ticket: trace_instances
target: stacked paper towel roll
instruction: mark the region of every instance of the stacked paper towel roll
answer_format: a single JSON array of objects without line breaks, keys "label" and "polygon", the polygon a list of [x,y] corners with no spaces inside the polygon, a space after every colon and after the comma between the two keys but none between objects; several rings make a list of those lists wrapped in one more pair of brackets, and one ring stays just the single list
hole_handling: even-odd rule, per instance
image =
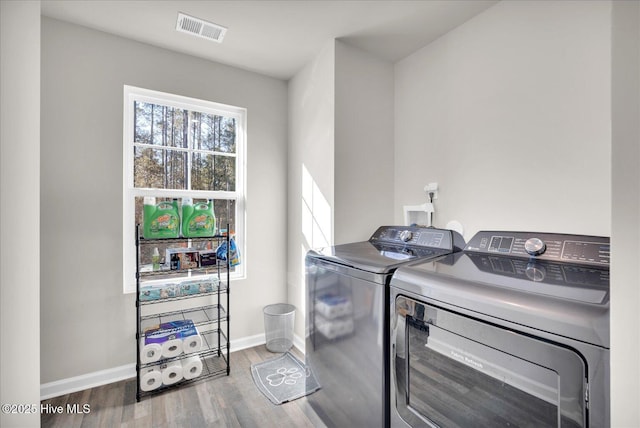
[{"label": "stacked paper towel roll", "polygon": [[203,366],[201,359],[198,355],[194,355],[182,361],[182,373],[184,378],[188,380],[196,378],[202,374]]},{"label": "stacked paper towel roll", "polygon": [[142,339],[140,349],[140,360],[142,364],[146,364],[155,362],[159,361],[162,356],[162,346],[157,343],[150,343],[146,344]]},{"label": "stacked paper towel roll", "polygon": [[156,367],[150,367],[142,370],[140,374],[140,386],[141,390],[146,392],[154,390],[158,388],[162,385],[162,374],[160,370]]},{"label": "stacked paper towel roll", "polygon": [[196,333],[189,336],[184,337],[182,340],[182,349],[185,354],[200,351],[202,347],[202,338],[199,333],[197,327],[194,327]]},{"label": "stacked paper towel roll", "polygon": [[160,366],[162,375],[162,384],[167,385],[171,385],[176,383],[183,379],[183,369],[182,364],[180,360],[168,362]]},{"label": "stacked paper towel roll", "polygon": [[172,358],[180,355],[183,351],[182,343],[182,339],[178,338],[173,339],[169,339],[162,343],[162,358]]}]

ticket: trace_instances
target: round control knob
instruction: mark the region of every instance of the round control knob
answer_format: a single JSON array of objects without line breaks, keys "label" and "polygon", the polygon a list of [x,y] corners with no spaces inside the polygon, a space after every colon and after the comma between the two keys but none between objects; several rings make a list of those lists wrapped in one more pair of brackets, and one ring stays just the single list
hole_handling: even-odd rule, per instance
[{"label": "round control knob", "polygon": [[546,249],[546,245],[541,239],[537,238],[529,238],[525,243],[525,250],[528,254],[532,256],[536,256],[540,255],[544,253]]},{"label": "round control knob", "polygon": [[407,242],[411,240],[413,236],[413,233],[409,230],[403,230],[400,234],[399,236],[402,241]]}]

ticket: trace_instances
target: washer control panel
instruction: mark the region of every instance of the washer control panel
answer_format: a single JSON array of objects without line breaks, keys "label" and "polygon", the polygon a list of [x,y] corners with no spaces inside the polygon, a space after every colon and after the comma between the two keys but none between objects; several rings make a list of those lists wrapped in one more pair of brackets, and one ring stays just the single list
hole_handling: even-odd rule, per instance
[{"label": "washer control panel", "polygon": [[480,231],[467,244],[465,251],[549,260],[565,262],[591,264],[605,266],[610,266],[610,241],[607,237],[529,232]]}]

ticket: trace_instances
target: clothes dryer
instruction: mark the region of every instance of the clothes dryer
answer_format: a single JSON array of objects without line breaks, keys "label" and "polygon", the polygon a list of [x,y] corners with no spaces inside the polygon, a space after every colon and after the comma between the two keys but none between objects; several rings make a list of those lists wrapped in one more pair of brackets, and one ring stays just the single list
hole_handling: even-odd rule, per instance
[{"label": "clothes dryer", "polygon": [[473,237],[462,252],[431,261],[413,263],[398,268],[391,281],[390,362],[392,414],[391,426],[489,427],[512,426],[557,427],[608,427],[610,423],[609,384],[609,272],[610,250],[609,239],[604,237],[539,233],[482,231]]},{"label": "clothes dryer", "polygon": [[461,235],[454,231],[423,227],[381,226],[368,241],[345,244],[309,252],[306,257],[306,300],[307,320],[306,359],[322,388],[307,398],[318,415],[328,427],[384,427],[389,425],[389,374],[388,370],[389,324],[389,284],[392,274],[399,266],[419,260],[431,260],[463,249],[465,244]]}]

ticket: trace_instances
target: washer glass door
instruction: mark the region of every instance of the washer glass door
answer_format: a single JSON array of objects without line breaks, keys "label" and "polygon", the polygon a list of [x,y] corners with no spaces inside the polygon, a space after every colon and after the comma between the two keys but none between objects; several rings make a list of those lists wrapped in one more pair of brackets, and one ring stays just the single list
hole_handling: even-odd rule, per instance
[{"label": "washer glass door", "polygon": [[485,426],[586,427],[586,398],[585,364],[579,354],[567,348],[474,319],[399,295],[395,301],[395,312],[391,323],[393,356],[392,385],[395,389],[396,409],[400,417],[411,426],[431,426],[454,427]]}]

